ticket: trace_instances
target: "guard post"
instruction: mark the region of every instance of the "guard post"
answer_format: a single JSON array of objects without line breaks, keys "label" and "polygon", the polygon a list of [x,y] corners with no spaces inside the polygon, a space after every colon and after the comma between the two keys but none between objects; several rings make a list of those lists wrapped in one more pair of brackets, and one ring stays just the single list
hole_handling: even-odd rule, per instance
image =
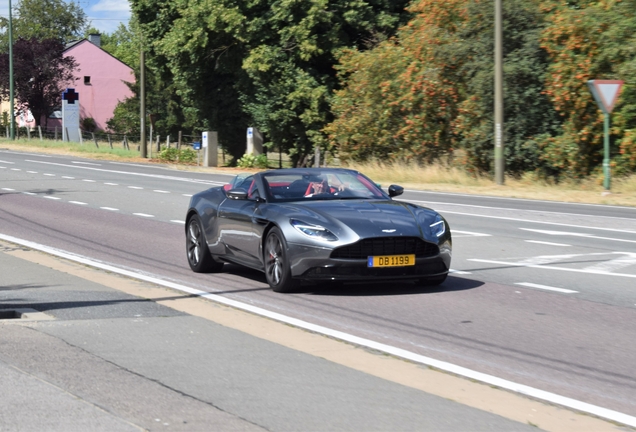
[{"label": "guard post", "polygon": [[201,143],[204,150],[204,160],[203,167],[218,167],[218,133],[215,131],[207,131],[202,133],[202,139]]},{"label": "guard post", "polygon": [[611,184],[610,161],[610,139],[609,135],[610,119],[610,115],[612,111],[622,87],[624,81],[614,80],[589,80],[587,84],[594,98],[604,115],[604,155],[603,164],[604,180],[603,185],[607,193],[610,189]]}]

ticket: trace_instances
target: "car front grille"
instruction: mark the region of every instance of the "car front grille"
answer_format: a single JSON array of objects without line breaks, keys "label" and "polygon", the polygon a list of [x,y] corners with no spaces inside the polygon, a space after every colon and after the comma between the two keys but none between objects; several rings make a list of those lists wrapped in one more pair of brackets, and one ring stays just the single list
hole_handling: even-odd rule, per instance
[{"label": "car front grille", "polygon": [[331,258],[344,259],[365,259],[370,256],[392,255],[413,254],[418,258],[435,256],[439,254],[439,247],[434,244],[426,242],[416,237],[381,237],[361,240],[353,244],[334,249],[331,254]]}]

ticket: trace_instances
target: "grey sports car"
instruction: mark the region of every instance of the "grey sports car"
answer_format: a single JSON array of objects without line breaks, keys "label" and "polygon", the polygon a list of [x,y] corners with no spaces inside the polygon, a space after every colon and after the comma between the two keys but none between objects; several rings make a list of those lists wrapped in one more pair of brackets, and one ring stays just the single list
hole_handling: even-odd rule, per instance
[{"label": "grey sports car", "polygon": [[325,168],[271,170],[254,174],[236,176],[230,184],[209,189],[192,196],[187,214],[185,227],[187,256],[190,267],[196,272],[219,272],[225,262],[243,265],[264,272],[268,283],[275,292],[292,292],[301,281],[347,281],[414,280],[425,285],[439,285],[445,281],[450,267],[452,246],[450,229],[445,219],[438,213],[428,208],[391,199],[403,193],[403,187],[391,185],[386,193],[366,176],[354,170]]}]

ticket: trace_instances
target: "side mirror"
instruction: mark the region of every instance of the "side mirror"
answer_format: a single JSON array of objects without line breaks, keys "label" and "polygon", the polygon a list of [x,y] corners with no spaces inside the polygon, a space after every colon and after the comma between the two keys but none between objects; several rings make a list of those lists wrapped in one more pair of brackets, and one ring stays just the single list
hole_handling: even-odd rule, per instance
[{"label": "side mirror", "polygon": [[403,194],[404,190],[404,188],[398,185],[390,185],[388,189],[389,195],[391,197],[395,197]]},{"label": "side mirror", "polygon": [[243,189],[232,189],[228,191],[227,190],[226,194],[230,199],[239,200],[246,200],[248,196],[248,192]]}]

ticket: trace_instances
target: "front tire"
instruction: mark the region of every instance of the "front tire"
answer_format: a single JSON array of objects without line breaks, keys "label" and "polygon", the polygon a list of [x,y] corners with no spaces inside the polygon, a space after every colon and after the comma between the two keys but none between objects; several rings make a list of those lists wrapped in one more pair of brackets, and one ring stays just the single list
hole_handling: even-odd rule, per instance
[{"label": "front tire", "polygon": [[266,279],[273,291],[283,293],[292,291],[299,285],[298,281],[292,278],[289,258],[285,239],[279,228],[273,227],[269,232],[265,241],[264,255],[265,273]]},{"label": "front tire", "polygon": [[213,259],[210,253],[202,226],[201,218],[197,215],[194,215],[188,220],[186,232],[186,249],[188,262],[192,270],[197,273],[204,273],[217,272],[221,270],[223,266],[223,262],[218,262]]}]

